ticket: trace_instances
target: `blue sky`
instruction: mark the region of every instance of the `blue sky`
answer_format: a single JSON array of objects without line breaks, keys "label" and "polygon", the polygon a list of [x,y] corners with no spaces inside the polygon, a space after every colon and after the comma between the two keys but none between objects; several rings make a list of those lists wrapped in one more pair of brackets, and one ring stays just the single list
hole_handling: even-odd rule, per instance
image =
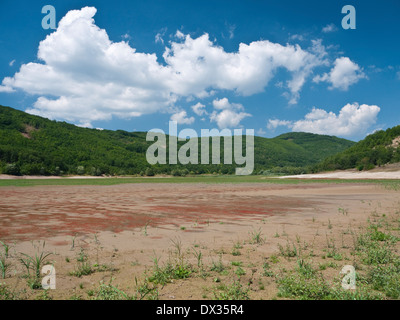
[{"label": "blue sky", "polygon": [[[34,1],[15,1],[1,0],[0,5],[0,104],[50,118],[89,127],[133,131],[147,131],[157,127],[167,132],[170,119],[178,121],[178,129],[192,128],[199,132],[203,128],[254,129],[256,136],[272,137],[290,131],[303,131],[334,135],[358,141],[376,129],[385,129],[400,124],[400,2],[396,0],[372,1],[309,0],[299,1],[218,1]],[[57,30],[43,30],[41,23],[44,16],[41,12],[43,5],[53,5],[56,11]],[[343,5],[353,5],[356,10],[356,30],[345,30],[341,26]]]}]

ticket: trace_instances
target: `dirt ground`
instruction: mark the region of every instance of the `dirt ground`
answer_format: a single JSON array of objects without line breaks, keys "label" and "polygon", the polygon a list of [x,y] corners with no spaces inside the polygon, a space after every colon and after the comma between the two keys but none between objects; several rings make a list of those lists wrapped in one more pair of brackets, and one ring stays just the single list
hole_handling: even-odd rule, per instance
[{"label": "dirt ground", "polygon": [[[398,210],[400,202],[400,193],[375,184],[333,184],[321,183],[286,185],[256,183],[252,184],[164,184],[143,183],[108,186],[60,186],[0,187],[0,240],[10,246],[10,267],[6,279],[0,281],[20,290],[25,289],[25,298],[34,299],[40,290],[30,290],[23,275],[25,271],[19,260],[22,252],[33,256],[37,252],[53,253],[46,260],[54,265],[56,272],[56,289],[49,292],[53,299],[90,298],[88,292],[99,287],[101,281],[107,283],[111,280],[120,289],[133,294],[138,287],[135,278],[140,282],[153,269],[155,257],[161,266],[177,254],[195,268],[199,265],[198,252],[202,254],[202,265],[209,267],[219,261],[228,268],[221,276],[210,271],[208,276],[193,276],[159,287],[159,299],[211,299],[217,281],[227,282],[237,278],[232,262],[239,262],[245,272],[241,277],[240,281],[252,284],[251,299],[271,299],[276,297],[276,288],[270,279],[261,276],[263,263],[277,253],[279,245],[284,246],[290,241],[306,244],[318,250],[331,237],[350,244],[353,240],[351,234],[343,231],[350,229],[356,231],[364,227],[372,212],[389,213]],[[78,277],[70,274],[77,268],[77,260],[84,251],[92,265],[106,266],[89,275]],[[253,241],[258,233],[263,241]],[[341,269],[330,271],[338,274]]]}]

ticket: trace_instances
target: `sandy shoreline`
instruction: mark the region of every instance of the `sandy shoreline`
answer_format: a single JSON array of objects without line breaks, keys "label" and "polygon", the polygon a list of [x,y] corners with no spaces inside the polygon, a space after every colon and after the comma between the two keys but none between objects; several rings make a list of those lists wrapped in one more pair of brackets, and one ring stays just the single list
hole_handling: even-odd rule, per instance
[{"label": "sandy shoreline", "polygon": [[337,171],[331,172],[312,174],[308,174],[287,176],[280,176],[279,178],[283,179],[287,178],[298,179],[400,179],[400,171]]}]

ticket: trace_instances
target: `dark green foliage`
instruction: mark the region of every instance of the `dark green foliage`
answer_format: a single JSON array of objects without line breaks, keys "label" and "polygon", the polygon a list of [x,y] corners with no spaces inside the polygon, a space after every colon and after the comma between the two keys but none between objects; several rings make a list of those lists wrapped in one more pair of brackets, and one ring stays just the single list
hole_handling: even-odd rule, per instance
[{"label": "dark green foliage", "polygon": [[[146,132],[133,132],[90,129],[78,127],[64,122],[59,122],[32,115],[7,107],[0,106],[0,173],[16,175],[62,175],[71,174],[100,176],[104,174],[109,175],[141,175],[152,176],[158,174],[171,174],[175,176],[183,176],[195,174],[234,174],[237,166],[234,162],[230,165],[218,164],[198,164],[176,165],[162,164],[150,165],[146,160],[146,151],[153,142],[146,142]],[[327,156],[332,155],[344,150],[355,143],[334,137],[307,133],[289,133],[270,139],[255,136],[255,169],[252,173],[270,175],[307,173],[310,165],[314,165],[322,160]],[[223,139],[221,139],[221,163],[223,160]],[[184,141],[178,143],[178,148],[183,145]],[[168,137],[167,139],[167,156],[168,154]],[[212,151],[210,146],[210,160]]]},{"label": "dark green foliage", "polygon": [[400,136],[400,126],[396,126],[385,131],[381,130],[369,135],[364,139],[344,151],[329,157],[311,169],[313,172],[335,170],[341,170],[353,168],[357,168],[359,170],[368,170],[372,169],[376,166],[380,166],[386,164],[400,162],[400,149],[392,145],[394,139]]}]

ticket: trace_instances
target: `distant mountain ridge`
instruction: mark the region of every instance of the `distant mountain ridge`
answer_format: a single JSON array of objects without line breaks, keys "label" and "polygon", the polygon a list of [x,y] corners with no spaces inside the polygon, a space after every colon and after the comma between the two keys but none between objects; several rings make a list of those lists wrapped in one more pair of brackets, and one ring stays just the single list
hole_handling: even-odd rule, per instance
[{"label": "distant mountain ridge", "polygon": [[[121,130],[102,130],[83,128],[64,122],[59,122],[36,116],[8,107],[0,106],[0,172],[9,174],[22,175],[52,175],[75,174],[101,175],[168,174],[179,175],[212,173],[233,174],[237,164],[231,165],[215,164],[206,165],[202,164],[174,165],[164,164],[149,165],[146,160],[146,150],[153,142],[146,142],[146,132],[128,132]],[[255,168],[254,173],[276,173],[293,174],[305,172],[327,157],[343,151],[355,144],[351,141],[331,136],[297,132],[291,132],[272,138],[255,137]],[[221,159],[223,159],[223,143],[221,143]],[[179,142],[178,145],[182,145],[186,142]]]}]

